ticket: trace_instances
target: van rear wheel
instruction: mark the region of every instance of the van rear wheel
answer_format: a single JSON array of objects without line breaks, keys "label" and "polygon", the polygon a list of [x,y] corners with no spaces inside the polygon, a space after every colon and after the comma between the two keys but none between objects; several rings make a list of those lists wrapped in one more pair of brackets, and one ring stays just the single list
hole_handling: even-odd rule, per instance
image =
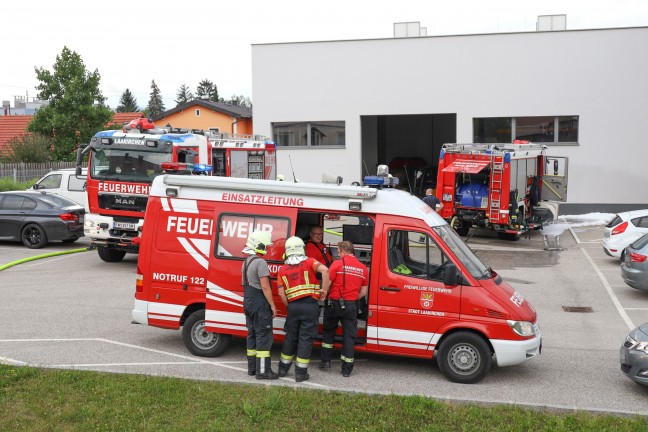
[{"label": "van rear wheel", "polygon": [[183,341],[188,350],[194,355],[204,357],[216,357],[222,354],[228,347],[231,339],[230,335],[208,332],[205,328],[205,310],[201,309],[192,313],[184,323],[182,331]]},{"label": "van rear wheel", "polygon": [[453,382],[465,384],[470,384],[478,382],[486,376],[490,370],[492,362],[492,353],[487,343],[483,338],[473,333],[467,332],[457,332],[447,337],[442,343],[438,351],[437,362],[440,370],[445,377]]}]

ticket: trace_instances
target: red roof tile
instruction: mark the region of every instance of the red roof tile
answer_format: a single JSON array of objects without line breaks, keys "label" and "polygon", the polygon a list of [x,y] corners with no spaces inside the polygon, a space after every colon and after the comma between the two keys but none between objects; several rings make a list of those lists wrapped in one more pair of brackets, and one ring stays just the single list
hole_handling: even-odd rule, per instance
[{"label": "red roof tile", "polygon": [[8,147],[9,142],[13,139],[27,133],[27,126],[32,117],[31,115],[16,115],[12,116],[0,116],[0,152],[3,152],[5,147]]},{"label": "red roof tile", "polygon": [[[10,116],[0,116],[0,152],[3,152],[5,148],[9,145],[10,141],[14,138],[27,133],[27,126],[33,116],[31,115],[14,115]],[[116,123],[121,124],[142,116],[142,112],[132,112],[128,113],[114,113],[113,118],[106,126]]]}]

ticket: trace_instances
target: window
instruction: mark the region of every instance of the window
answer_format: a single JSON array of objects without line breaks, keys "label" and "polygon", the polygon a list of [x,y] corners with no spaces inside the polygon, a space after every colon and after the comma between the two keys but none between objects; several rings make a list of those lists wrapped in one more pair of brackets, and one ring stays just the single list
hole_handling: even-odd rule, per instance
[{"label": "window", "polygon": [[23,203],[25,200],[23,197],[14,195],[5,195],[2,205],[2,210],[18,210],[22,209]]},{"label": "window", "polygon": [[61,174],[54,174],[46,177],[39,183],[39,189],[55,189],[60,187],[62,176]]},{"label": "window", "polygon": [[68,190],[71,191],[80,191],[82,192],[86,190],[86,178],[85,176],[81,176],[77,177],[73,175],[69,177],[68,184]]},{"label": "window", "polygon": [[474,142],[485,143],[509,143],[515,140],[527,140],[532,142],[552,144],[574,144],[578,142],[579,116],[539,116],[535,117],[495,118],[473,118],[473,130]]},{"label": "window", "polygon": [[408,276],[443,281],[444,265],[448,260],[432,238],[426,234],[412,231],[393,230],[389,232],[388,241],[388,262],[390,270],[394,273]]},{"label": "window", "polygon": [[195,112],[195,116],[198,117],[200,116],[200,109],[196,109]]},{"label": "window", "polygon": [[290,219],[267,216],[229,214],[222,214],[219,220],[218,231],[216,242],[216,256],[220,258],[225,258],[229,257],[241,259],[247,257],[242,251],[245,247],[248,236],[254,230],[270,231],[273,244],[267,248],[267,252],[264,258],[268,261],[276,261],[283,262],[284,244],[290,232]]},{"label": "window", "polygon": [[292,147],[345,147],[345,121],[322,121],[320,122],[281,122],[272,124],[273,130],[273,138],[277,146]]}]

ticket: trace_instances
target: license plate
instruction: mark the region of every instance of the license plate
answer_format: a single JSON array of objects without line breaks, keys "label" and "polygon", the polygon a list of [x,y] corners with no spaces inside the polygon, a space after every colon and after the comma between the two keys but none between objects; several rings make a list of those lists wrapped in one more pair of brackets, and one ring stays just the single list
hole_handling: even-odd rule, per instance
[{"label": "license plate", "polygon": [[137,224],[132,223],[120,222],[113,222],[113,228],[118,229],[122,229],[135,231],[137,228]]}]

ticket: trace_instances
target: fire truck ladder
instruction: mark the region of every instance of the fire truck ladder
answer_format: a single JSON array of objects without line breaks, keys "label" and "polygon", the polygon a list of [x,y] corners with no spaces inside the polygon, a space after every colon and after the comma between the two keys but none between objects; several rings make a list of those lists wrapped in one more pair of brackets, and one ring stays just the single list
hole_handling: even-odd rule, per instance
[{"label": "fire truck ladder", "polygon": [[490,196],[490,210],[489,219],[492,221],[499,221],[500,216],[502,192],[503,170],[503,156],[494,156],[491,171]]}]

